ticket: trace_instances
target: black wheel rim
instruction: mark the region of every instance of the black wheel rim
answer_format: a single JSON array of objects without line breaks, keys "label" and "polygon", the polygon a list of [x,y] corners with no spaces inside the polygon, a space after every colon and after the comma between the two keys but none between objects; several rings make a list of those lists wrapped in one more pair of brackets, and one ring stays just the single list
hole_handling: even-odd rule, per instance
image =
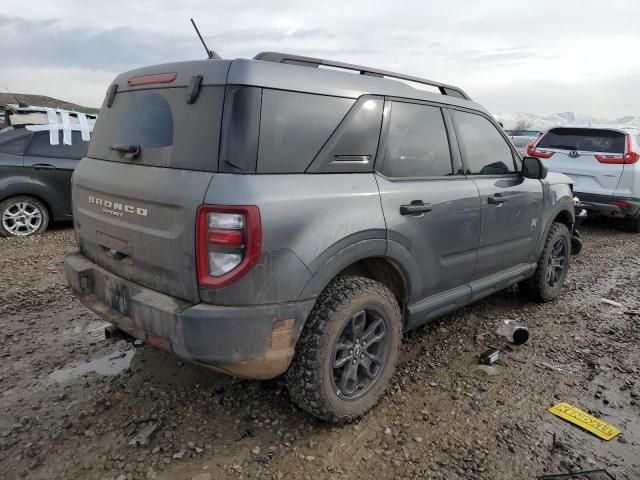
[{"label": "black wheel rim", "polygon": [[553,245],[550,256],[549,257],[546,278],[548,284],[551,288],[555,288],[560,282],[566,266],[567,254],[568,250],[567,245],[564,239],[558,239]]},{"label": "black wheel rim", "polygon": [[366,306],[353,315],[345,325],[332,350],[332,384],[337,395],[341,398],[347,400],[354,400],[366,394],[379,378],[386,364],[389,341],[389,331],[388,322],[382,313],[376,308],[372,306]]}]

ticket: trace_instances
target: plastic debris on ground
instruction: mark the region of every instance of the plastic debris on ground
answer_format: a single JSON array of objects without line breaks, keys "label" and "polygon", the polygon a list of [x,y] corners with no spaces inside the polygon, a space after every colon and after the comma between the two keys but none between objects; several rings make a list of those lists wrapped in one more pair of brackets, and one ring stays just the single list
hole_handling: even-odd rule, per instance
[{"label": "plastic debris on ground", "polygon": [[516,345],[520,345],[525,343],[528,340],[529,336],[528,328],[522,323],[512,319],[504,319],[500,321],[496,333],[500,336],[504,337],[510,342]]}]

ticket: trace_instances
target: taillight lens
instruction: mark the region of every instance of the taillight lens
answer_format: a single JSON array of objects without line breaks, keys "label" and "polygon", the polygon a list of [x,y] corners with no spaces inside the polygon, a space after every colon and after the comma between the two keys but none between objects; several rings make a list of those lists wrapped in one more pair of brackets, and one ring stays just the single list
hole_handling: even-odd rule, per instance
[{"label": "taillight lens", "polygon": [[613,201],[609,204],[617,206],[622,209],[626,209],[625,210],[630,208],[630,206],[627,202],[621,201]]},{"label": "taillight lens", "polygon": [[632,149],[631,142],[631,138],[628,133],[626,136],[626,143],[625,154],[621,155],[617,154],[611,155],[595,155],[595,157],[600,163],[611,164],[632,164],[636,163],[639,159],[639,154]]},{"label": "taillight lens", "polygon": [[205,287],[218,288],[226,285],[236,280],[254,266],[260,258],[261,252],[261,226],[259,209],[255,206],[235,206],[201,205],[197,213],[197,263],[199,284]]},{"label": "taillight lens", "polygon": [[547,159],[551,157],[555,153],[553,152],[537,150],[536,146],[541,140],[545,135],[541,135],[535,142],[527,146],[527,155],[533,157],[543,159]]}]

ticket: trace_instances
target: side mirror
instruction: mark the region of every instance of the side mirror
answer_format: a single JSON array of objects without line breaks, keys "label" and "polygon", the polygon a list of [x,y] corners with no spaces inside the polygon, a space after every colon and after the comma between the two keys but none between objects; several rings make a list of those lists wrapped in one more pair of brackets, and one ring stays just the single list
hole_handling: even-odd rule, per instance
[{"label": "side mirror", "polygon": [[523,158],[522,169],[522,173],[523,177],[533,179],[542,179],[546,178],[548,173],[548,169],[542,163],[540,159],[533,157],[527,156]]}]

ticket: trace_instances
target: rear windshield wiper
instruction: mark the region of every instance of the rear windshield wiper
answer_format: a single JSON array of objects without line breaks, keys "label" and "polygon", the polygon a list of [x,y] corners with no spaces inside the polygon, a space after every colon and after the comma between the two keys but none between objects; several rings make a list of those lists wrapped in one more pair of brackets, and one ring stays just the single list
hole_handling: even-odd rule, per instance
[{"label": "rear windshield wiper", "polygon": [[124,158],[130,160],[136,158],[140,155],[141,150],[140,145],[136,144],[137,145],[131,144],[116,144],[109,147],[110,150],[114,150],[124,154]]}]

